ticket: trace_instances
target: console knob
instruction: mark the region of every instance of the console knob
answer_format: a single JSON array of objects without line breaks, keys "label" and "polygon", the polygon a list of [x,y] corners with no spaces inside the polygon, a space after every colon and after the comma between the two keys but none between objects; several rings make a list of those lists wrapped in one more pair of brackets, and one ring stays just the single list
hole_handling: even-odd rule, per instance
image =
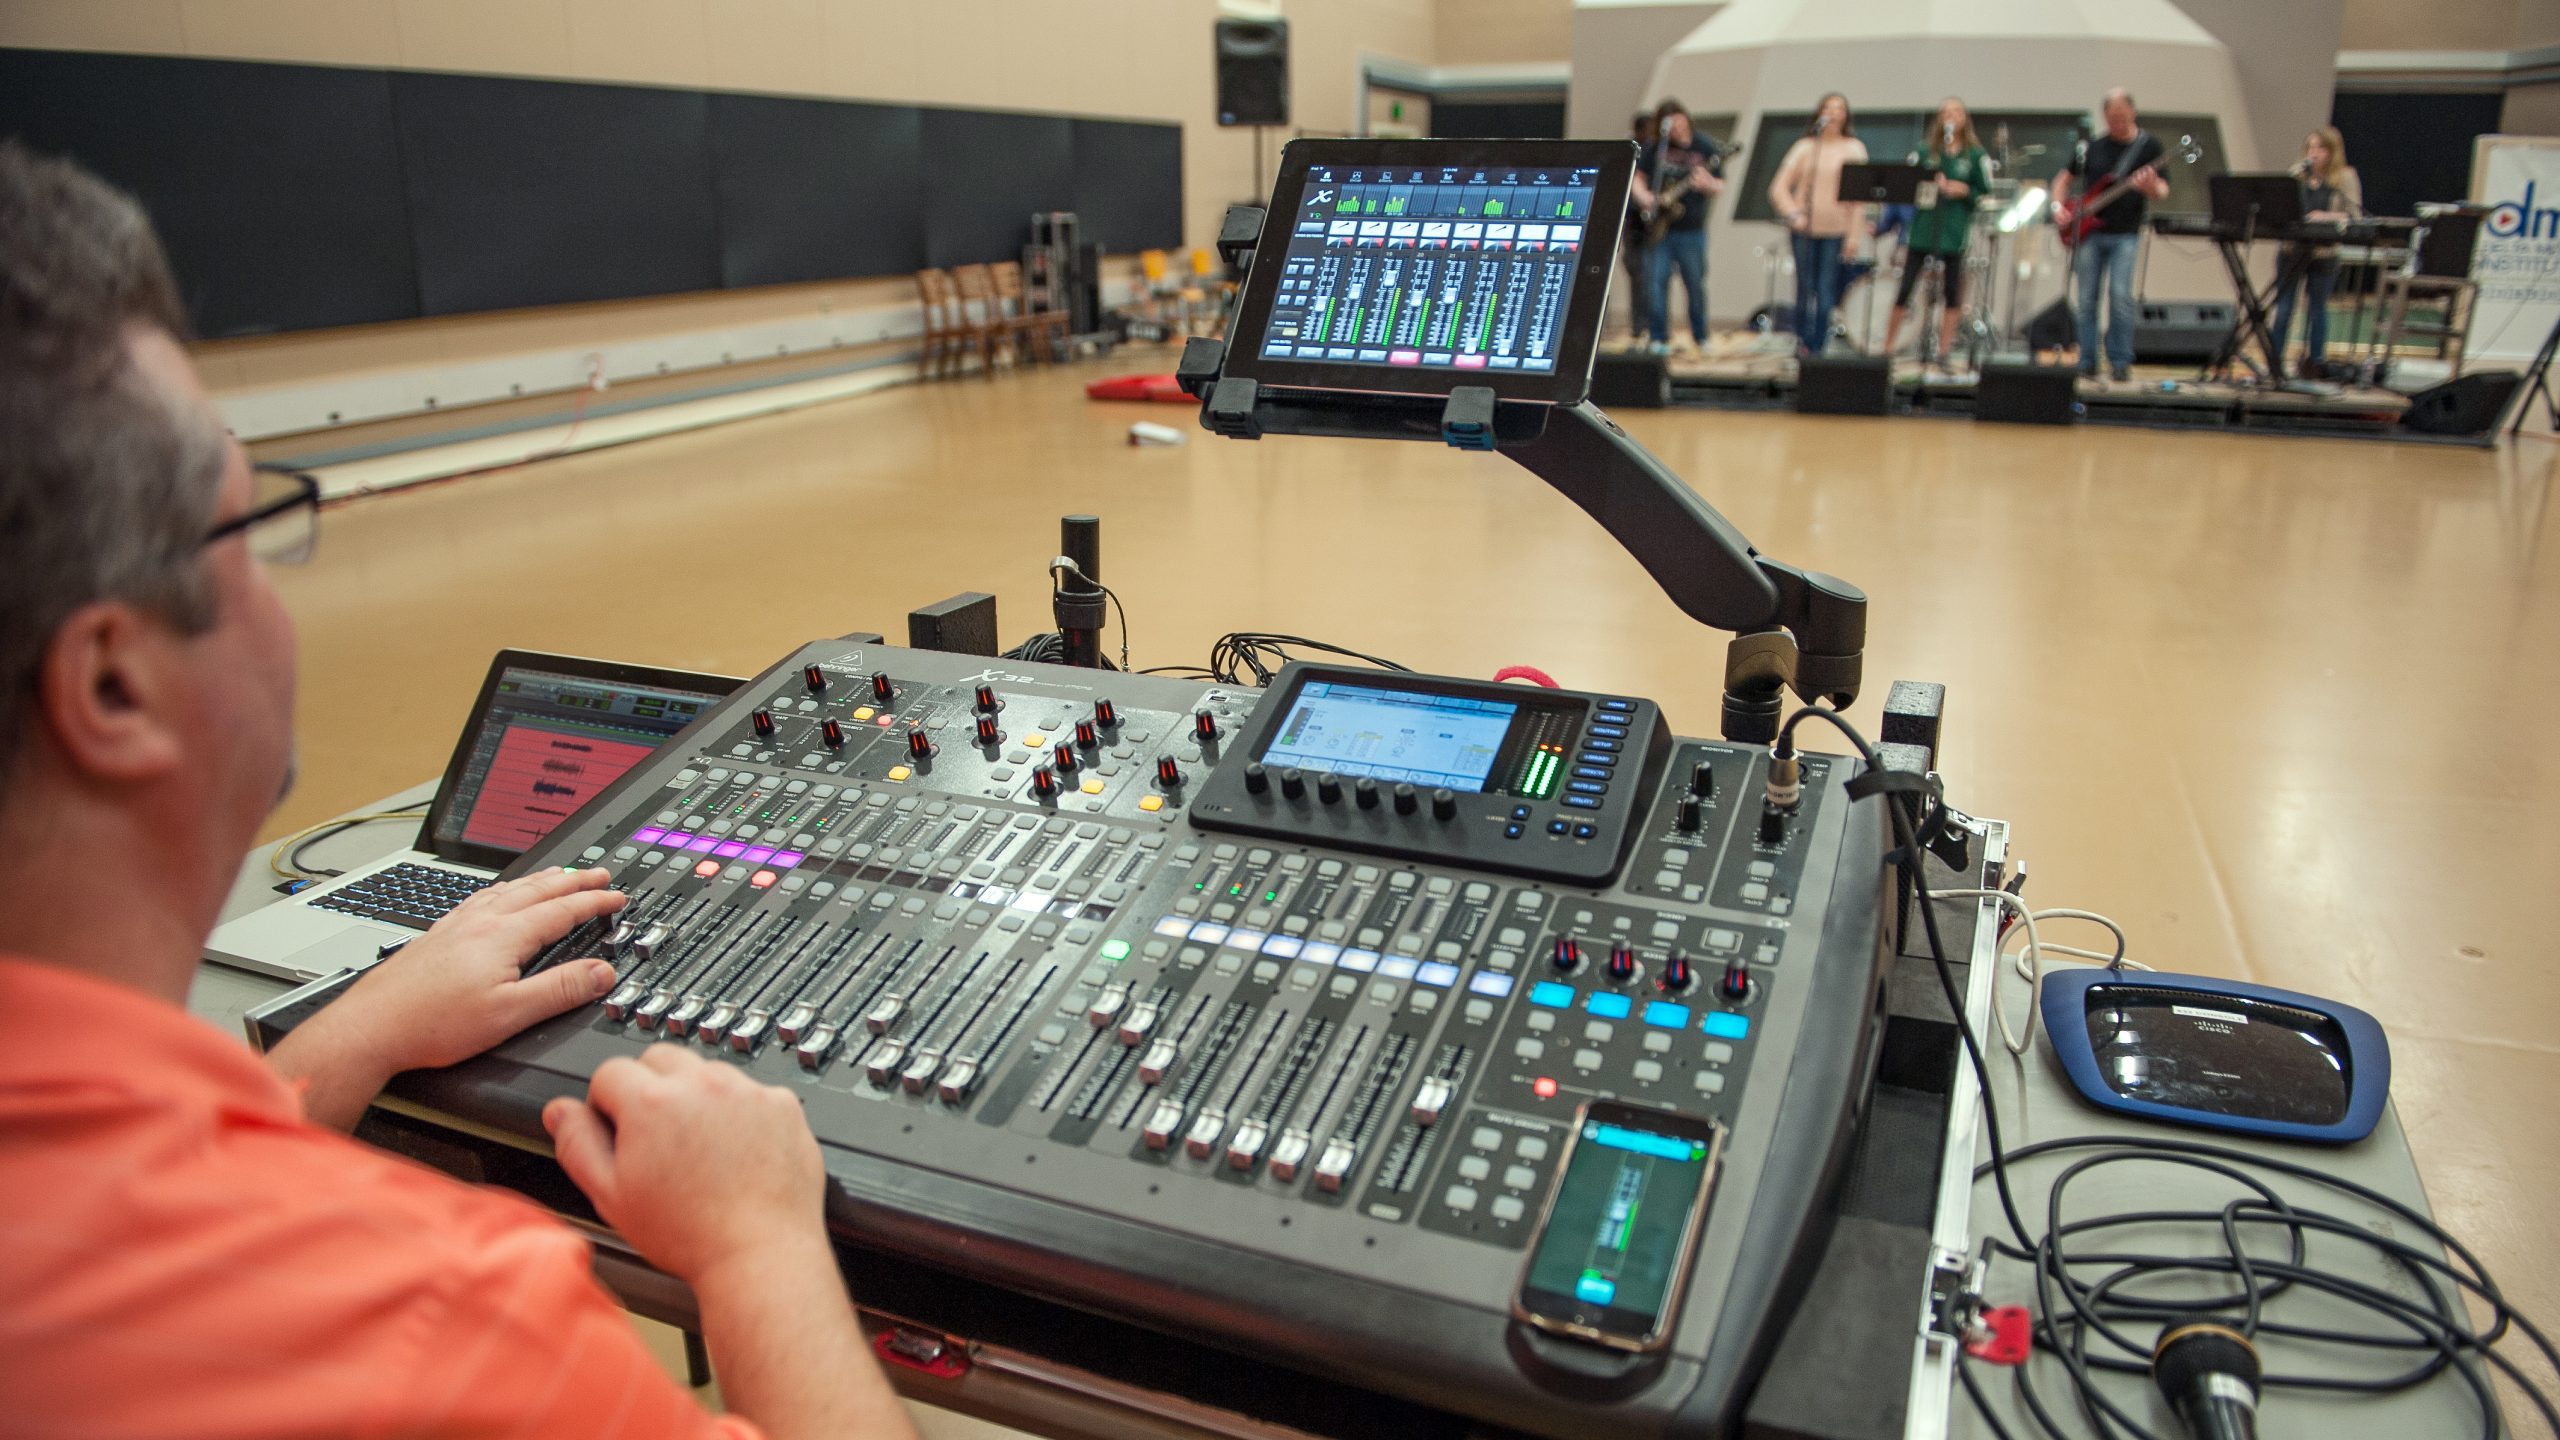
[{"label": "console knob", "polygon": [[769,710],[759,709],[754,711],[751,720],[754,733],[760,737],[770,738],[775,732],[775,722]]},{"label": "console knob", "polygon": [[1758,827],[1758,842],[1765,846],[1775,846],[1785,843],[1788,813],[1781,807],[1773,803],[1765,803]]},{"label": "console knob", "polygon": [[1209,711],[1204,709],[1195,712],[1193,729],[1196,737],[1203,742],[1213,741],[1219,732],[1215,716]]},{"label": "console knob", "polygon": [[1280,787],[1283,798],[1294,801],[1304,798],[1306,788],[1303,774],[1298,768],[1288,767],[1280,771]]},{"label": "console knob", "polygon": [[1559,936],[1555,942],[1551,955],[1551,965],[1559,973],[1572,973],[1580,967],[1582,957],[1578,944],[1572,937]]},{"label": "console knob", "polygon": [[928,735],[921,729],[908,731],[907,748],[911,757],[919,762],[929,759],[934,752],[934,747]]},{"label": "console knob", "polygon": [[1434,819],[1445,822],[1454,818],[1457,810],[1457,804],[1454,792],[1446,788],[1437,788],[1432,793],[1432,814]]},{"label": "console knob", "polygon": [[1659,987],[1666,993],[1676,994],[1686,991],[1694,982],[1694,972],[1692,962],[1686,957],[1675,952],[1664,961],[1658,980]]},{"label": "console knob", "polygon": [[1056,771],[1062,776],[1072,773],[1080,763],[1075,751],[1070,745],[1056,745],[1052,751],[1052,763]]},{"label": "console knob", "polygon": [[1747,967],[1739,961],[1727,963],[1716,987],[1718,997],[1730,1003],[1739,1004],[1749,999],[1752,991],[1752,981]]},{"label": "console knob", "polygon": [[1689,784],[1690,794],[1703,799],[1712,798],[1715,792],[1715,778],[1712,762],[1698,761],[1692,771]]},{"label": "console knob", "polygon": [[883,704],[891,702],[895,694],[895,689],[890,676],[884,671],[872,673],[871,680],[871,688],[876,699]]},{"label": "console knob", "polygon": [[1624,943],[1612,945],[1606,964],[1607,974],[1612,981],[1622,983],[1632,980],[1637,972],[1637,959],[1634,951]]},{"label": "console knob", "polygon": [[990,715],[982,715],[975,721],[975,734],[978,742],[981,746],[993,749],[999,746],[1002,738],[994,717]]},{"label": "console knob", "polygon": [[993,714],[999,707],[995,693],[990,684],[980,684],[974,690],[974,706],[980,713]]},{"label": "console knob", "polygon": [[1317,792],[1320,802],[1328,804],[1338,804],[1342,796],[1342,787],[1339,778],[1331,772],[1326,772],[1319,775],[1317,781]]},{"label": "console knob", "polygon": [[1373,810],[1379,805],[1379,788],[1373,779],[1363,777],[1354,784],[1354,796],[1357,807],[1363,810]]},{"label": "console knob", "polygon": [[822,667],[816,664],[810,664],[804,668],[803,676],[807,688],[814,694],[824,692],[828,687],[828,678]]},{"label": "console knob", "polygon": [[1410,783],[1398,783],[1393,790],[1393,808],[1398,815],[1410,816],[1416,812],[1418,801],[1418,793]]},{"label": "console knob", "polygon": [[841,725],[832,717],[821,722],[821,739],[828,749],[841,749],[845,743],[845,737]]},{"label": "console knob", "polygon": [[1243,775],[1244,786],[1249,794],[1260,796],[1267,794],[1270,787],[1269,773],[1265,767],[1258,763],[1250,763],[1244,768]]},{"label": "console knob", "polygon": [[1107,698],[1096,699],[1093,715],[1096,723],[1105,728],[1114,728],[1120,723],[1114,702]]},{"label": "console knob", "polygon": [[1095,723],[1089,720],[1079,720],[1074,727],[1075,744],[1087,749],[1097,748],[1099,738]]},{"label": "console knob", "polygon": [[1179,787],[1183,780],[1183,774],[1177,761],[1171,755],[1159,758],[1157,769],[1157,782],[1161,788],[1172,789]]},{"label": "console knob", "polygon": [[1699,799],[1693,795],[1684,797],[1678,802],[1675,819],[1676,826],[1681,832],[1694,833],[1702,827],[1702,809]]},{"label": "console knob", "polygon": [[1033,793],[1037,798],[1044,800],[1054,799],[1058,793],[1060,788],[1057,776],[1047,768],[1038,768],[1033,771],[1030,782]]}]

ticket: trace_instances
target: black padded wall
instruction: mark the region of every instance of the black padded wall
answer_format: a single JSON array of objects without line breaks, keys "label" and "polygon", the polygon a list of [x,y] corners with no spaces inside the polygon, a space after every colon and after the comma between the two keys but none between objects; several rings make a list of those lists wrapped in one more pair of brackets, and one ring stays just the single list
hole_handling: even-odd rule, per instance
[{"label": "black padded wall", "polygon": [[212,337],[744,286],[907,273],[921,265],[1003,260],[1019,254],[1033,211],[1075,209],[1106,251],[1178,246],[1182,240],[1180,126],[491,77],[0,48],[0,134],[79,159],[142,198],[163,235],[199,332]]},{"label": "black padded wall", "polygon": [[722,284],[735,287],[908,272],[924,266],[922,114],[918,109],[715,93],[710,102],[711,149],[720,220]]},{"label": "black padded wall", "polygon": [[1030,213],[1073,208],[1075,171],[1073,122],[1066,117],[930,108],[923,112],[924,152],[928,158],[925,182],[926,263],[942,266],[1014,257],[1028,240]]},{"label": "black padded wall", "polygon": [[384,72],[137,56],[0,49],[0,137],[17,136],[42,152],[69,154],[137,196],[148,207],[168,251],[198,333],[216,337],[415,317],[420,311],[410,223],[394,131],[390,75]]},{"label": "black padded wall", "polygon": [[700,92],[402,72],[393,77],[397,124],[415,228],[421,308],[430,315],[581,301],[611,300],[720,287],[719,238],[710,168],[706,95]]},{"label": "black padded wall", "polygon": [[1181,131],[1177,126],[1077,118],[1073,123],[1074,172],[1071,207],[1079,216],[1084,240],[1111,254],[1180,246],[1183,235],[1183,193],[1181,183]]}]

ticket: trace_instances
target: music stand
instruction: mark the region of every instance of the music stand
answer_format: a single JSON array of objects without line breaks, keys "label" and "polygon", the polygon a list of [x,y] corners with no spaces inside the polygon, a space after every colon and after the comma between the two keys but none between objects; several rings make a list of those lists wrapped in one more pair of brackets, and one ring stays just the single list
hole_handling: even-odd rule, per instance
[{"label": "music stand", "polygon": [[[1920,185],[1931,176],[1918,164],[1853,162],[1843,164],[1836,198],[1844,203],[1915,205]],[[1871,283],[1862,300],[1861,334],[1857,343],[1862,347],[1871,334],[1874,287]],[[1878,267],[1874,256],[1864,261],[1868,268],[1863,278],[1871,277]],[[1847,265],[1843,263],[1843,291],[1851,282],[1846,279]],[[1819,319],[1827,330],[1832,318],[1827,315]],[[1798,334],[1803,334],[1800,316]]]},{"label": "music stand", "polygon": [[2207,374],[2229,367],[2253,337],[2267,358],[2266,374],[2272,385],[2283,386],[2286,376],[2281,341],[2271,333],[2271,298],[2284,292],[2299,276],[2308,254],[2280,253],[2275,279],[2267,291],[2261,292],[2248,273],[2248,249],[2257,239],[2301,226],[2305,215],[2300,181],[2288,172],[2267,174],[2217,174],[2207,177],[2215,242],[2223,257],[2243,316],[2206,367]]}]

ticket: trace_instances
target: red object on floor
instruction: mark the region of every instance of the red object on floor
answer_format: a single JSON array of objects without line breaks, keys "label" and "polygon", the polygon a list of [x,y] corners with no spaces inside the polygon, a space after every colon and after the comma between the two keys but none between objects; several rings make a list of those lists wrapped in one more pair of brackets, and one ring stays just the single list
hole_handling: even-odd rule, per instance
[{"label": "red object on floor", "polygon": [[1183,393],[1174,374],[1125,376],[1093,381],[1086,386],[1087,398],[1098,400],[1195,404],[1193,398]]},{"label": "red object on floor", "polygon": [[1967,1342],[1965,1349],[1974,1357],[2002,1366],[2024,1365],[2032,1353],[2032,1316],[2024,1306],[2004,1306],[1984,1309],[1979,1318],[1988,1333]]},{"label": "red object on floor", "polygon": [[1540,669],[1528,666],[1509,666],[1497,671],[1493,678],[1496,684],[1517,679],[1529,681],[1545,688],[1561,688],[1555,680]]}]

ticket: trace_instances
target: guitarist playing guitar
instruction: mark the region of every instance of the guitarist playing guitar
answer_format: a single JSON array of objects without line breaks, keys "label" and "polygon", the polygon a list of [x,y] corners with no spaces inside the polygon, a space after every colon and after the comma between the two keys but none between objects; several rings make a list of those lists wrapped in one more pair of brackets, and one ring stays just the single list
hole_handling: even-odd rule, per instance
[{"label": "guitarist playing guitar", "polygon": [[2053,181],[2056,223],[2073,255],[2078,297],[2079,373],[2084,378],[2096,377],[2100,345],[2099,307],[2102,289],[2108,312],[2104,328],[2104,350],[2112,380],[2127,381],[2133,360],[2134,276],[2148,202],[2165,199],[2170,188],[2159,168],[2167,153],[2159,141],[2140,128],[2133,98],[2122,88],[2108,91],[2101,104],[2105,131],[2082,146],[2069,168]]},{"label": "guitarist playing guitar", "polygon": [[1702,350],[1708,337],[1705,291],[1705,226],[1711,201],[1724,187],[1721,149],[1695,134],[1689,114],[1677,100],[1665,100],[1657,108],[1656,139],[1640,151],[1630,191],[1653,239],[1645,254],[1646,310],[1655,351],[1668,349],[1670,280],[1676,266],[1686,292],[1690,339]]}]

